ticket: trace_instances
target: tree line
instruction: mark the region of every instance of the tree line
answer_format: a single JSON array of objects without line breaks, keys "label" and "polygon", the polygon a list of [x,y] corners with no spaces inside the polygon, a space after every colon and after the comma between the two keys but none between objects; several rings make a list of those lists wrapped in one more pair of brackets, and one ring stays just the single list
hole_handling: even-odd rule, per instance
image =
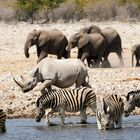
[{"label": "tree line", "polygon": [[[55,22],[59,20],[63,20],[65,22],[74,21],[74,20],[78,21],[85,18],[92,21],[94,20],[98,21],[105,20],[123,19],[128,19],[139,20],[140,18],[139,11],[140,13],[140,0],[11,0],[13,1],[5,0],[7,1],[7,5],[11,7],[14,12],[12,18],[18,21],[30,21],[32,24],[34,21],[51,22],[49,21]],[[13,3],[9,5],[8,3]]]}]

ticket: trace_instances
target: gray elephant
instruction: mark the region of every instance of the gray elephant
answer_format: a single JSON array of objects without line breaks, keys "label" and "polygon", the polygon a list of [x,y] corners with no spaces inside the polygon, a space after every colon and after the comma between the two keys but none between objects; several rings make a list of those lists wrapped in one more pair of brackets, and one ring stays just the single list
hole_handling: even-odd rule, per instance
[{"label": "gray elephant", "polygon": [[140,57],[140,44],[135,44],[137,45],[132,46],[131,50],[132,58],[132,68],[134,65],[134,55],[136,59],[136,66],[140,66],[140,61],[139,63]]},{"label": "gray elephant", "polygon": [[89,34],[94,33],[100,33],[101,31],[101,30],[98,26],[94,25],[90,25],[92,26],[85,27],[80,29],[79,32],[80,33],[85,33]]},{"label": "gray elephant", "polygon": [[39,62],[44,58],[48,56],[48,54],[52,54],[57,55],[57,58],[60,59],[62,58],[60,57],[68,58],[69,56],[69,52],[66,51],[66,47],[68,43],[66,36],[60,31],[56,29],[48,31],[44,30],[35,30],[29,33],[26,40],[24,48],[24,52],[26,57],[29,58],[29,48],[34,45],[36,45],[37,54],[38,58],[37,62]]},{"label": "gray elephant", "polygon": [[86,67],[83,62],[79,59],[58,59],[48,58],[44,58],[43,60],[39,62],[35,68],[30,72],[27,74],[23,76],[20,77],[22,77],[22,81],[19,81],[14,78],[14,80],[21,88],[23,92],[27,92],[31,90],[36,86],[38,82],[42,82],[42,84],[40,88],[41,93],[42,93],[46,92],[45,88],[48,88],[46,89],[51,90],[51,85],[58,86],[56,87],[63,88],[67,88],[71,86],[75,83],[76,83],[76,87],[85,86],[90,87],[86,78],[88,78],[88,75]]},{"label": "gray elephant", "polygon": [[102,58],[105,52],[107,45],[107,43],[103,36],[99,33],[89,34],[79,33],[77,33],[73,35],[69,38],[67,50],[69,51],[71,51],[69,50],[77,46],[78,50],[78,58],[82,60],[84,62],[85,59],[87,59],[88,66],[90,67],[91,65],[91,60],[94,60],[96,63],[98,67],[99,65],[102,60]]},{"label": "gray elephant", "polygon": [[107,27],[101,30],[98,26],[94,25],[90,25],[92,26],[82,28],[79,32],[81,33],[85,33],[89,34],[93,33],[97,33],[97,32],[102,34],[106,40],[108,44],[108,45],[105,51],[104,57],[107,58],[108,66],[109,67],[111,66],[108,60],[108,57],[111,52],[115,52],[118,56],[120,60],[120,65],[122,65],[123,67],[124,64],[122,56],[122,47],[121,38],[118,32],[114,29],[110,27]]}]

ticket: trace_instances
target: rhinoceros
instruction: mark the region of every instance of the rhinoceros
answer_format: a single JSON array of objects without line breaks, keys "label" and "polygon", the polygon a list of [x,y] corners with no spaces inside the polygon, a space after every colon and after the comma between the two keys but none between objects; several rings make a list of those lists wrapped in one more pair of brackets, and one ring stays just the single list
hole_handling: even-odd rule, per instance
[{"label": "rhinoceros", "polygon": [[90,87],[89,83],[87,80],[88,76],[87,69],[83,62],[79,59],[70,58],[68,59],[60,59],[49,58],[45,58],[37,64],[35,68],[27,73],[27,74],[21,76],[22,81],[16,80],[18,79],[13,78],[16,83],[20,86],[23,92],[27,92],[31,90],[36,86],[38,82],[42,82],[40,89],[41,93],[44,93],[46,88],[49,90],[51,90],[51,85],[53,85],[60,88],[67,88],[71,86],[76,83],[76,87],[85,86]]}]

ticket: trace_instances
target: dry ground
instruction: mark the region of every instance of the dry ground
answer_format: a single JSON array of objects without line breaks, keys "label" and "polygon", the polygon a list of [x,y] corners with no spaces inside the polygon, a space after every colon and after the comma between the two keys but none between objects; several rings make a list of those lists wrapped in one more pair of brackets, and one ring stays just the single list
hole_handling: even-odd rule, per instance
[{"label": "dry ground", "polygon": [[[1,34],[0,39],[0,99],[1,105],[0,103],[0,108],[4,108],[8,113],[8,117],[20,117],[18,116],[25,117],[32,116],[32,111],[34,107],[34,103],[39,96],[39,92],[35,91],[32,91],[28,93],[22,93],[20,89],[13,81],[13,76],[18,77],[23,73],[27,71],[36,65],[37,56],[36,55],[36,50],[34,46],[30,49],[30,58],[25,58],[23,51],[24,44],[28,33],[35,29],[48,29],[48,30],[56,28],[61,30],[67,37],[69,39],[70,36],[75,33],[81,28],[90,25],[94,23],[83,21],[79,23],[71,23],[63,24],[65,23],[49,24],[42,24],[44,25],[35,24],[31,25],[27,23],[18,23],[6,24],[2,22],[0,24],[0,30]],[[119,62],[116,54],[110,54],[109,59],[113,67],[114,68],[99,68],[89,69],[90,83],[96,92],[100,93],[104,92],[105,93],[112,93],[125,94],[129,91],[133,90],[140,89],[139,79],[140,77],[140,68],[131,68],[131,46],[135,44],[140,43],[140,23],[132,23],[110,22],[99,22],[94,24],[99,26],[102,28],[110,26],[116,29],[119,33],[122,39],[123,51],[123,57],[125,65],[124,67],[119,67]],[[74,49],[71,54],[72,57],[76,57],[76,49]]]}]

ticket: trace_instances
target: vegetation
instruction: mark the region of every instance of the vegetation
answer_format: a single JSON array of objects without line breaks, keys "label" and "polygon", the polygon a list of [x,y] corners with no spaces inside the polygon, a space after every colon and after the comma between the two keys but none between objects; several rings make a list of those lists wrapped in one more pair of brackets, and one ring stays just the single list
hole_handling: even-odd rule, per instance
[{"label": "vegetation", "polygon": [[[94,20],[98,21],[105,20],[140,20],[140,13],[139,15],[140,9],[140,0],[89,0],[6,0],[3,2],[0,1],[0,10],[2,11],[0,15],[0,19],[3,20],[5,19],[9,21],[11,17],[11,20],[16,20],[20,21],[24,20],[25,21],[29,21],[32,23],[35,21],[51,22],[49,21],[55,22],[58,20],[62,20],[65,22],[69,22],[70,20],[74,21],[74,20],[78,21],[82,19],[87,19],[92,21]],[[10,16],[12,17],[8,16],[7,15],[12,15]]]}]

